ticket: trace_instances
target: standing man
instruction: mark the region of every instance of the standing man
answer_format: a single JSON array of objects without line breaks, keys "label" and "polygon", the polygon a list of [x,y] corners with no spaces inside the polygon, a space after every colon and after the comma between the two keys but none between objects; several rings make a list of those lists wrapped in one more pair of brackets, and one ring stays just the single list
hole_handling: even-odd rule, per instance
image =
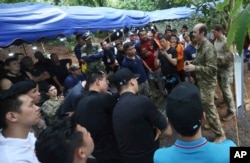
[{"label": "standing man", "polygon": [[99,44],[95,43],[92,42],[92,36],[88,32],[84,34],[83,34],[82,38],[85,42],[86,43],[82,48],[82,53],[81,58],[82,56],[83,61],[87,63],[87,68],[86,72],[88,73],[97,70],[103,70],[104,72],[104,65],[102,61],[102,59],[103,55],[102,50]]},{"label": "standing man", "polygon": [[120,67],[122,67],[122,62],[123,60],[126,56],[126,54],[123,48],[123,42],[121,41],[117,41],[115,45],[115,46],[117,50],[116,60],[118,61]]},{"label": "standing man", "polygon": [[82,37],[82,34],[77,34],[76,37],[77,44],[74,49],[74,51],[75,55],[78,60],[79,64],[80,67],[83,62],[84,64],[84,60],[81,58],[82,53],[81,50],[82,52],[82,47],[83,47],[85,43]]},{"label": "standing man", "polygon": [[99,162],[104,163],[120,163],[120,156],[117,144],[113,130],[112,121],[112,116],[114,107],[117,101],[115,97],[107,93],[108,85],[107,81],[106,74],[100,71],[94,71],[87,76],[86,87],[89,89],[79,102],[77,106],[76,115],[77,123],[85,127],[90,132],[94,142],[95,146],[93,153],[93,155]]},{"label": "standing man", "polygon": [[126,68],[122,68],[114,74],[114,83],[120,93],[120,97],[114,109],[113,118],[113,122],[114,130],[116,138],[121,154],[123,163],[153,163],[153,155],[155,150],[160,147],[159,146],[158,136],[162,133],[166,135],[171,135],[173,131],[169,127],[166,119],[157,109],[154,103],[148,97],[141,95],[137,95],[138,91],[138,80],[139,74],[133,74],[130,70]]},{"label": "standing man", "polygon": [[[153,94],[156,98],[159,94],[159,89],[161,89],[161,71],[159,62],[157,60],[157,50],[158,46],[153,39],[149,39],[147,36],[147,32],[145,30],[141,30],[138,35],[139,35],[140,40],[135,46],[137,53],[144,61],[146,66],[148,70],[148,74],[149,80],[150,90],[152,90],[152,96]],[[157,88],[158,85],[158,90]],[[157,83],[157,87],[156,85]]]},{"label": "standing man", "polygon": [[[162,75],[167,79],[172,76],[178,79],[178,74],[176,66],[177,64],[177,53],[175,48],[170,46],[168,43],[167,39],[166,39],[165,35],[161,34],[158,37],[161,45],[163,48],[158,50],[158,58],[160,62]],[[175,86],[175,84],[173,85],[169,85],[169,82],[168,84],[164,85],[167,89],[168,92],[171,92],[172,86]],[[162,92],[166,95],[168,93],[166,92]]]},{"label": "standing man", "polygon": [[[190,61],[195,59],[196,57],[196,49],[197,41],[194,39],[193,32],[192,30],[189,35],[190,40],[190,44],[187,45],[187,47],[185,47],[184,52],[184,60],[186,61]],[[186,72],[185,75],[186,80],[185,78],[185,80],[191,82],[191,83],[195,83],[195,73]]]},{"label": "standing man", "polygon": [[196,59],[192,61],[186,61],[184,65],[184,69],[186,72],[190,72],[195,71],[196,74],[197,84],[199,88],[201,93],[202,105],[207,117],[207,120],[212,129],[216,136],[214,142],[221,142],[226,139],[225,134],[220,121],[218,112],[214,103],[214,97],[216,81],[217,73],[217,59],[216,52],[213,46],[206,38],[207,32],[207,28],[205,24],[200,23],[194,26],[193,32],[194,38],[198,41],[197,55]]},{"label": "standing man", "polygon": [[114,47],[110,45],[110,44],[105,41],[102,41],[100,44],[103,50],[103,55],[102,60],[105,66],[105,69],[107,74],[111,73],[116,72],[118,68],[118,64],[115,57],[115,51]]},{"label": "standing man", "polygon": [[218,24],[213,27],[213,32],[215,39],[214,46],[216,50],[217,54],[217,75],[218,83],[221,89],[224,101],[227,107],[227,115],[221,119],[224,121],[230,121],[235,115],[235,105],[230,85],[232,83],[233,65],[233,55],[229,50],[227,47],[226,42],[226,38],[223,34],[223,26],[219,24]]},{"label": "standing man", "polygon": [[136,74],[140,74],[140,76],[138,80],[139,88],[139,89],[138,93],[146,96],[150,96],[150,91],[148,82],[147,77],[147,75],[143,66],[145,66],[148,70],[150,69],[144,61],[137,55],[136,54],[136,50],[134,46],[131,42],[128,42],[123,45],[123,48],[126,54],[126,56],[123,60],[122,65],[122,67],[130,69],[130,71],[131,71]]}]

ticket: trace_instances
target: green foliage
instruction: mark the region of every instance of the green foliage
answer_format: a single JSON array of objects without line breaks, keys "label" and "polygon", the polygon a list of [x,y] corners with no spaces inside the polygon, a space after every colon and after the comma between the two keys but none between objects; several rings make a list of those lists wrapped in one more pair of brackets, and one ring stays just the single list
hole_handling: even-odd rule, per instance
[{"label": "green foliage", "polygon": [[224,2],[219,2],[216,6],[217,11],[222,12],[226,9],[225,8],[229,5],[229,0],[224,0]]},{"label": "green foliage", "polygon": [[250,4],[248,4],[246,8],[241,11],[236,17],[231,26],[229,30],[228,36],[227,43],[228,46],[232,45],[233,42],[235,42],[237,49],[240,55],[242,52],[242,51],[245,39],[244,39],[247,34],[247,30],[249,33],[250,29]]}]

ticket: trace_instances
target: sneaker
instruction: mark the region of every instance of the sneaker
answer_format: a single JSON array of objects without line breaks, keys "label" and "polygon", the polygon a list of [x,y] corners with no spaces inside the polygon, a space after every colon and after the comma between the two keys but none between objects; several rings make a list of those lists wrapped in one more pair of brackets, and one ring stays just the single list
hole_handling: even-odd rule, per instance
[{"label": "sneaker", "polygon": [[235,114],[233,113],[229,113],[224,117],[221,119],[226,122],[229,121],[235,117]]},{"label": "sneaker", "polygon": [[219,143],[225,140],[226,139],[225,135],[223,135],[215,137],[214,141],[212,142],[216,143]]}]

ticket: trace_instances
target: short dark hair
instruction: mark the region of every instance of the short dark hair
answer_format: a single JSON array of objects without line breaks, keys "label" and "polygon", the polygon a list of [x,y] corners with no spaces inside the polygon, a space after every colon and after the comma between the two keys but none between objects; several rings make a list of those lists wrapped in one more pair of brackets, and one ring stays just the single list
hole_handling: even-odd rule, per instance
[{"label": "short dark hair", "polygon": [[20,52],[18,52],[14,54],[15,57],[22,56],[26,55],[25,54]]},{"label": "short dark hair", "polygon": [[16,57],[10,57],[5,60],[5,65],[8,66],[9,66],[11,62],[16,61],[18,61],[18,58]]},{"label": "short dark hair", "polygon": [[159,40],[163,39],[167,40],[165,35],[161,33],[158,34],[158,38]]},{"label": "short dark hair", "polygon": [[175,29],[172,29],[172,32],[177,32],[177,29],[173,28]]},{"label": "short dark hair", "polygon": [[224,28],[221,24],[218,24],[214,25],[213,29],[216,31],[219,31],[224,32]]},{"label": "short dark hair", "polygon": [[208,32],[207,26],[204,24],[200,26],[199,30],[199,34],[203,32],[204,32],[204,36],[208,35],[207,34],[207,30]]},{"label": "short dark hair", "polygon": [[193,34],[193,31],[192,30],[189,34],[190,39],[192,42],[194,38]]},{"label": "short dark hair", "polygon": [[5,118],[7,113],[10,112],[16,112],[20,113],[21,111],[20,107],[22,104],[23,103],[19,98],[23,93],[13,91],[10,89],[6,91],[1,91],[0,94],[0,128],[5,129],[7,128],[6,118]]},{"label": "short dark hair", "polygon": [[50,58],[54,58],[52,57],[57,56],[57,54],[55,53],[51,53],[50,56]]},{"label": "short dark hair", "polygon": [[167,28],[171,29],[171,25],[167,24],[166,27]]},{"label": "short dark hair", "polygon": [[92,85],[97,79],[103,79],[103,78],[105,74],[104,72],[99,70],[94,70],[96,71],[93,71],[87,74],[86,81],[86,85],[85,86],[87,90],[91,84]]},{"label": "short dark hair", "polygon": [[82,34],[77,34],[76,36],[76,40],[80,40],[78,39],[82,38]]},{"label": "short dark hair", "polygon": [[119,41],[115,42],[115,47],[117,47],[119,45],[123,45],[123,42],[122,41]]},{"label": "short dark hair", "polygon": [[108,42],[104,40],[100,42],[101,47],[104,45],[102,44],[106,42],[106,43]]},{"label": "short dark hair", "polygon": [[171,29],[167,29],[166,28],[165,33],[169,32],[173,32],[172,31]]},{"label": "short dark hair", "polygon": [[172,34],[171,37],[174,37],[178,40],[179,39],[177,35]]},{"label": "short dark hair", "polygon": [[188,27],[185,23],[182,27],[183,30],[183,28],[187,30],[188,30]]},{"label": "short dark hair", "polygon": [[77,130],[77,124],[75,120],[75,119],[74,115],[73,117],[69,117],[62,120],[60,120],[56,122],[44,130],[39,136],[35,144],[35,149],[37,157],[40,162],[47,163],[71,163],[73,162],[76,149],[83,145],[84,145],[83,134],[83,133]]},{"label": "short dark hair", "polygon": [[125,42],[127,43],[124,43],[123,48],[125,52],[129,47],[134,46],[133,43],[129,42]]},{"label": "short dark hair", "polygon": [[148,32],[144,29],[140,29],[138,33],[139,38],[141,34],[143,32]]}]

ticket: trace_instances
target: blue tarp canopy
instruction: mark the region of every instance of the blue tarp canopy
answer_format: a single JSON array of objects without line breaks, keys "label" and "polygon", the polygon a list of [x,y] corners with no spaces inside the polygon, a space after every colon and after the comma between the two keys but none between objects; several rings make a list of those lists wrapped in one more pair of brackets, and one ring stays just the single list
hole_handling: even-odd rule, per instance
[{"label": "blue tarp canopy", "polygon": [[16,43],[22,43],[23,41],[28,42],[33,42],[37,41],[42,38],[55,38],[60,34],[67,35],[71,35],[73,31],[70,25],[70,20],[65,12],[59,8],[44,4],[40,3],[34,3],[36,4],[28,3],[18,3],[14,4],[1,4],[0,7],[0,47],[5,47],[10,45],[15,42]]},{"label": "blue tarp canopy", "polygon": [[150,17],[144,12],[140,11],[128,10],[124,10],[105,7],[97,7],[75,6],[70,6],[68,7],[60,7],[64,12],[68,14],[68,18],[70,19],[71,28],[72,28],[74,32],[83,32],[87,30],[92,32],[96,32],[98,30],[106,30],[121,29],[121,28],[134,26],[135,27],[147,25],[150,20]]},{"label": "blue tarp canopy", "polygon": [[59,7],[41,3],[31,3],[23,2],[25,3],[5,4],[0,4],[0,47],[6,47],[12,45],[12,44],[19,45],[25,42],[30,43],[45,39],[51,39],[61,35],[65,36],[69,36],[75,33],[81,33],[87,31],[95,32],[98,30],[108,30],[119,29],[127,27],[138,27],[143,26],[151,22],[163,20],[170,20],[174,19],[187,18],[191,17],[190,9],[187,8],[159,10],[150,12],[146,12],[133,10],[126,10],[103,7],[68,6]]},{"label": "blue tarp canopy", "polygon": [[170,20],[181,19],[190,18],[192,13],[194,10],[190,8],[186,7],[177,7],[175,8],[168,9],[162,10],[160,10],[152,11],[148,13],[150,17],[150,21],[153,22],[166,20]]}]

